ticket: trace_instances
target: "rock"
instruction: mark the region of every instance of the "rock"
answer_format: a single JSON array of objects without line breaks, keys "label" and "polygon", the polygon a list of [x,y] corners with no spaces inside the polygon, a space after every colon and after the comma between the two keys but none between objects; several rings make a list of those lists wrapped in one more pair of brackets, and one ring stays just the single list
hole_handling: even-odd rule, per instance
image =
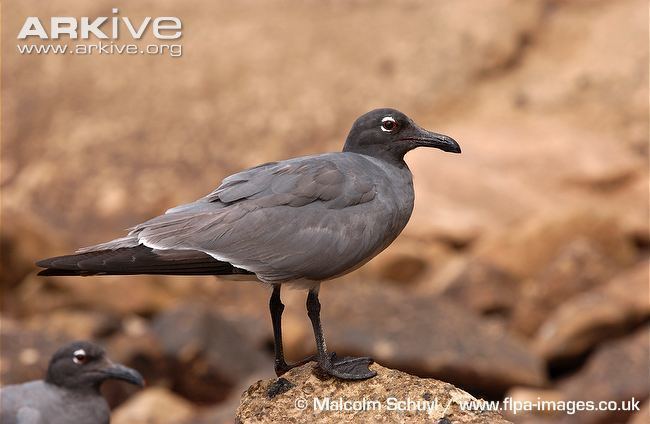
[{"label": "rock", "polygon": [[236,402],[232,401],[228,401],[222,402],[211,408],[204,410],[192,418],[191,424],[230,424],[235,423],[235,411],[239,404],[239,399],[236,399]]},{"label": "rock", "polygon": [[3,385],[22,383],[32,380],[42,379],[45,375],[51,356],[60,346],[70,341],[56,333],[47,333],[43,331],[34,331],[25,329],[20,323],[5,317],[1,317],[0,346],[0,379]]},{"label": "rock", "polygon": [[559,362],[579,357],[603,342],[628,332],[650,318],[650,305],[648,301],[649,262],[645,261],[626,272],[616,277],[603,286],[570,299],[563,304],[544,322],[535,339],[535,346],[539,353],[550,363]]},{"label": "rock", "polygon": [[245,335],[215,312],[200,304],[183,305],[155,317],[152,324],[152,330],[170,367],[171,386],[173,390],[198,403],[213,403],[225,399],[237,383],[258,370],[263,369],[270,373],[274,369],[271,357],[250,343]]},{"label": "rock", "polygon": [[[474,244],[482,243],[483,239],[502,238],[503,234],[513,233],[532,217],[547,220],[579,209],[613,217],[627,230],[648,218],[643,200],[647,191],[647,166],[644,159],[621,147],[621,143],[616,131],[611,135],[590,127],[585,128],[569,123],[562,117],[551,118],[547,116],[510,114],[506,111],[495,109],[491,102],[474,103],[472,116],[460,116],[458,120],[446,121],[442,131],[455,135],[463,147],[462,160],[438,161],[433,153],[422,152],[406,158],[414,174],[417,199],[412,219],[405,230],[405,235],[433,241],[449,238],[462,240],[463,234],[473,234]],[[603,191],[574,183],[586,174],[627,174],[614,189]],[[510,252],[495,250],[495,255],[504,254],[499,263],[517,266],[509,261]],[[489,93],[490,99],[504,97],[497,89]],[[525,253],[514,250],[515,258],[521,260]],[[533,261],[538,252],[531,250],[528,260]],[[567,146],[581,155],[566,154]],[[517,269],[523,273],[531,262]],[[644,193],[639,190],[644,184],[646,188]]]},{"label": "rock", "polygon": [[43,224],[40,220],[35,219],[30,213],[25,211],[17,212],[3,208],[3,222],[11,222],[11,225],[4,225],[0,234],[0,248],[3,253],[0,259],[0,299],[3,311],[15,313],[16,305],[7,298],[28,274],[33,272],[36,268],[34,263],[43,252],[59,250],[63,248],[60,236],[57,232]]},{"label": "rock", "polygon": [[427,285],[433,275],[451,259],[455,256],[458,252],[443,243],[411,236],[404,235],[374,258],[368,263],[355,272],[351,277],[356,279],[394,283],[397,287]]},{"label": "rock", "polygon": [[644,402],[639,411],[636,411],[628,422],[628,424],[647,424],[650,419],[650,399]]},{"label": "rock", "polygon": [[[325,335],[330,349],[341,355],[370,356],[383,365],[421,376],[431,376],[450,382],[471,392],[497,397],[502,395],[510,387],[518,385],[540,386],[545,383],[545,375],[541,359],[522,343],[497,326],[491,325],[469,311],[449,301],[430,295],[412,296],[392,286],[359,282],[354,285],[331,282],[321,288],[322,317]],[[315,345],[311,334],[304,339],[302,356],[312,353]]]},{"label": "rock", "polygon": [[[586,271],[580,267],[581,263],[571,264],[571,256],[598,256],[606,259],[606,264],[598,264],[591,259],[584,262],[597,268],[588,272],[595,275],[605,267],[609,270],[617,270],[633,264],[637,260],[636,251],[631,241],[626,236],[617,219],[590,211],[577,209],[558,214],[535,217],[508,231],[486,240],[477,247],[477,256],[484,261],[508,272],[521,279],[533,278],[540,275],[555,261],[560,261],[556,268],[569,267],[573,275]],[[573,248],[589,250],[589,254],[577,253],[560,253],[573,243],[585,243],[588,247]],[[564,280],[570,279],[565,275]]]},{"label": "rock", "polygon": [[111,418],[111,424],[180,424],[186,422],[195,413],[195,408],[190,402],[162,387],[150,387],[137,393],[113,412]]},{"label": "rock", "polygon": [[484,239],[476,245],[475,252],[455,274],[449,274],[445,281],[438,278],[434,279],[434,284],[442,284],[446,295],[465,304],[482,313],[494,312],[508,319],[508,328],[527,338],[532,338],[541,324],[554,309],[571,297],[602,284],[615,274],[637,262],[638,253],[631,238],[623,231],[617,219],[578,209],[564,212],[558,216],[534,217],[509,230]]},{"label": "rock", "polygon": [[[555,9],[549,11],[542,30],[535,34],[535,47],[527,51],[526,59],[516,71],[509,75],[508,84],[514,90],[525,90],[530,112],[544,115],[545,119],[554,114],[563,115],[565,119],[602,129],[621,128],[619,139],[623,149],[627,148],[639,127],[645,128],[644,135],[647,144],[647,125],[641,125],[642,114],[648,110],[647,93],[648,82],[634,83],[647,74],[648,50],[637,45],[630,44],[629,40],[645,36],[647,25],[646,18],[640,15],[640,11],[645,9],[645,2],[638,0],[628,0],[598,5],[587,2],[560,2]],[[626,21],[626,28],[617,34],[608,34],[600,29],[615,26]],[[602,62],[601,57],[608,57],[613,60]],[[534,79],[545,74],[548,78]],[[577,38],[575,34],[585,34]],[[642,118],[647,120],[647,114]]]},{"label": "rock", "polygon": [[480,314],[501,317],[508,321],[508,327],[515,332],[528,338],[532,338],[541,324],[552,311],[569,298],[599,285],[637,260],[637,252],[631,239],[618,225],[616,219],[596,215],[583,211],[571,211],[556,217],[536,217],[497,235],[478,242],[474,253],[458,260],[450,261],[434,276],[430,284],[434,291],[439,291],[447,298],[468,306]]},{"label": "rock", "polygon": [[49,332],[64,335],[71,340],[94,339],[105,337],[118,331],[121,325],[120,319],[115,315],[98,311],[61,309],[59,310],[54,310],[46,314],[41,314],[33,315],[25,319],[25,327],[36,331],[45,329]]},{"label": "rock", "polygon": [[228,397],[215,405],[203,408],[191,419],[191,424],[231,424],[235,422],[236,411],[240,403],[241,395],[253,384],[259,380],[268,378],[272,374],[268,372],[258,372],[250,375],[238,383],[236,388],[233,389]]},{"label": "rock", "polygon": [[[411,422],[416,423],[504,423],[509,422],[494,412],[463,411],[460,406],[479,401],[469,394],[449,384],[432,379],[420,378],[374,364],[370,367],[379,374],[374,378],[358,382],[341,381],[333,378],[322,379],[313,372],[314,364],[308,364],[292,370],[279,379],[261,380],[251,386],[243,395],[237,413],[237,423],[301,423],[305,422],[342,423],[360,422],[365,423]],[[360,410],[333,410],[339,404]],[[330,410],[320,410],[320,405],[330,399]],[[403,406],[403,411],[389,410],[397,405]],[[408,399],[412,402],[409,411],[406,405]],[[416,410],[416,405],[420,406],[421,410]]]},{"label": "rock", "polygon": [[459,261],[450,262],[446,268],[440,272],[433,285],[440,288],[443,296],[471,309],[482,315],[498,315],[508,318],[514,309],[518,299],[517,293],[519,288],[519,281],[511,274],[493,265],[477,259],[467,259]]},{"label": "rock", "polygon": [[[644,326],[628,337],[608,343],[598,350],[590,357],[583,370],[560,384],[559,387],[566,399],[577,400],[608,401],[615,401],[622,407],[621,402],[629,401],[633,398],[637,401],[642,402],[647,399],[650,392],[650,381],[648,377],[648,359],[650,355],[650,327]],[[628,404],[627,410],[609,411],[584,411],[573,416],[567,416],[564,422],[597,423],[623,422],[632,412]]]},{"label": "rock", "polygon": [[384,259],[380,272],[380,274],[385,280],[401,283],[408,283],[416,280],[423,275],[428,266],[426,261],[420,256],[404,254],[397,254],[388,259]]},{"label": "rock", "polygon": [[604,283],[623,268],[628,263],[618,263],[611,259],[609,252],[604,251],[591,239],[582,237],[570,241],[567,245],[563,246],[538,275],[522,282],[518,301],[514,309],[510,328],[522,335],[532,338],[535,334],[544,320],[555,311],[557,307],[565,303],[574,296],[593,289]]},{"label": "rock", "polygon": [[[268,349],[272,339],[272,333],[270,316],[268,305],[271,294],[270,286],[251,282],[242,282],[225,278],[208,282],[212,292],[208,294],[202,294],[200,300],[203,305],[214,305],[218,310],[219,315],[236,326],[257,349]],[[285,289],[282,294],[284,299],[293,294],[298,294],[303,298],[305,293]],[[291,321],[290,310],[286,310],[287,321]],[[283,315],[283,326],[291,326],[291,322],[284,322],[285,318]],[[287,333],[287,338],[291,338],[291,334]]]},{"label": "rock", "polygon": [[214,279],[206,278],[178,277],[150,276],[146,275],[132,276],[45,277],[30,274],[16,290],[14,297],[19,306],[21,315],[30,315],[38,313],[49,313],[55,310],[74,308],[91,309],[121,316],[136,313],[146,317],[174,306],[179,295],[199,298],[209,285],[203,283],[208,282],[214,285]]},{"label": "rock", "polygon": [[[130,316],[123,320],[121,330],[104,340],[104,345],[116,362],[122,363],[132,368],[137,369],[144,378],[148,386],[163,385],[168,385],[173,377],[171,368],[162,351],[161,347],[146,321],[140,317]],[[119,405],[132,396],[137,391],[128,385],[107,383],[102,386],[102,391],[112,407]]]}]

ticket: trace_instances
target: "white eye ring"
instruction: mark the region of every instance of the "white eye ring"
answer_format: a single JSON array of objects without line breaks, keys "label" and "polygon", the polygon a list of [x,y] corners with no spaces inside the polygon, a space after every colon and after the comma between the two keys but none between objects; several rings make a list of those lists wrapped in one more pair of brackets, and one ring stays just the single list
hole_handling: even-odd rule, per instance
[{"label": "white eye ring", "polygon": [[395,119],[389,116],[382,118],[382,121],[381,130],[385,132],[391,132],[395,131],[396,128],[397,130],[398,125]]},{"label": "white eye ring", "polygon": [[86,351],[82,349],[78,349],[80,350],[76,350],[73,354],[73,362],[77,364],[81,364],[85,362],[86,356]]}]

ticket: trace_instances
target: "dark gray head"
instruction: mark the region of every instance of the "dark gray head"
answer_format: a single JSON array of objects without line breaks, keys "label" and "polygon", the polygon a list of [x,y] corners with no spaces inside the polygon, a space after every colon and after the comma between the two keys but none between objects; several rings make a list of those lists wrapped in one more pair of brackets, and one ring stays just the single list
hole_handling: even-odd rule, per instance
[{"label": "dark gray head", "polygon": [[141,387],[144,386],[144,379],[137,371],[119,364],[114,364],[106,357],[105,352],[102,348],[92,343],[84,341],[77,341],[69,344],[59,349],[52,357],[49,364],[46,379],[48,383],[74,390],[98,390],[100,386],[105,380],[112,379],[122,380]]},{"label": "dark gray head", "polygon": [[460,153],[461,149],[457,142],[450,137],[425,130],[417,125],[408,117],[400,111],[390,108],[374,109],[360,117],[354,122],[347,138],[343,151],[354,152],[393,161],[402,161],[404,155],[409,151],[418,147],[434,147],[447,152]]}]

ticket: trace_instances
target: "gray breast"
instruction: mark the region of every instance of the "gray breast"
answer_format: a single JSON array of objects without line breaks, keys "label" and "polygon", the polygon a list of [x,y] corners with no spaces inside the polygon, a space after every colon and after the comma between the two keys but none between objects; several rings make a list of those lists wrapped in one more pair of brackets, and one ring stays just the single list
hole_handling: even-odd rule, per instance
[{"label": "gray breast", "polygon": [[7,386],[0,390],[0,400],[2,407],[0,414],[0,422],[8,424],[66,424],[70,423],[89,424],[104,424],[109,422],[110,416],[110,411],[106,402],[99,394],[78,394],[41,381],[33,381],[26,384]]},{"label": "gray breast", "polygon": [[[411,173],[407,167],[398,167],[365,155],[361,160],[368,161],[370,165],[361,168],[363,174],[374,182],[375,197],[368,202],[339,209],[322,208],[308,215],[318,217],[315,225],[295,229],[299,236],[301,230],[305,232],[303,247],[296,255],[293,261],[289,259],[281,264],[289,269],[300,269],[300,278],[315,281],[322,281],[334,278],[353,271],[367,262],[391,244],[407,224],[413,209],[414,197]],[[296,216],[296,222],[305,221],[304,217]],[[263,271],[260,273],[262,278],[271,277]]]}]

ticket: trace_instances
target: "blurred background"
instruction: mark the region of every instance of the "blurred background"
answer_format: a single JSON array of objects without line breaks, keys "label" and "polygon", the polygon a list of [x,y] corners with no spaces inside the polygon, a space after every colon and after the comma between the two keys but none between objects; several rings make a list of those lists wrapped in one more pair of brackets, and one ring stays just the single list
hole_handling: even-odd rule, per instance
[{"label": "blurred background", "polygon": [[[52,351],[71,338],[100,341],[113,359],[141,370],[149,387],[138,392],[122,384],[106,384],[105,391],[116,410],[113,423],[231,422],[241,394],[253,380],[272,377],[272,330],[267,310],[269,291],[260,284],[187,277],[36,277],[35,260],[121,236],[128,227],[208,193],[228,174],[263,162],[340,149],[354,118],[375,107],[398,107],[424,127],[455,137],[464,149],[461,156],[417,149],[406,156],[415,178],[415,213],[400,239],[362,269],[322,287],[323,320],[330,347],[340,354],[370,355],[383,365],[418,375],[442,379],[484,398],[599,400],[641,399],[648,417],[650,334],[648,199],[648,16],[647,1],[548,0],[420,1],[187,1],[13,1],[2,3],[2,297],[1,380],[4,385],[42,377]],[[15,38],[27,16],[110,16],[113,6],[137,23],[146,16],[178,16],[183,22],[182,56],[19,55]],[[296,359],[314,351],[313,335],[304,308],[305,292],[284,290],[284,327],[287,356]],[[572,415],[518,414],[514,422],[646,422],[643,415],[620,412]]]}]

